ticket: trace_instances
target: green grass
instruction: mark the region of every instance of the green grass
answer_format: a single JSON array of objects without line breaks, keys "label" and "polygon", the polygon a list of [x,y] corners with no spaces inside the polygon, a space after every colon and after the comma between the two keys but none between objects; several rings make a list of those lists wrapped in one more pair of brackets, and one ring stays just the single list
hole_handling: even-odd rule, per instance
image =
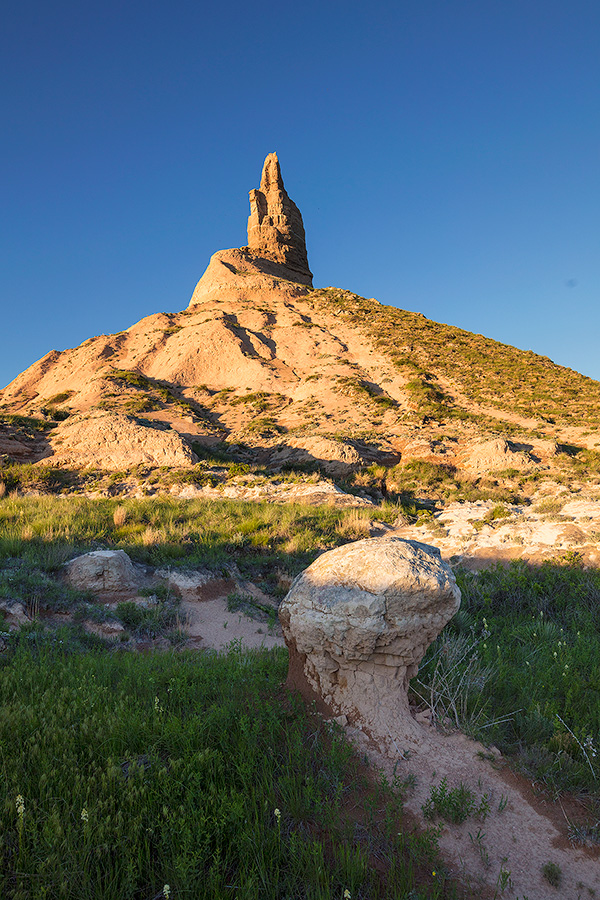
[{"label": "green grass", "polygon": [[414,688],[421,697],[429,697],[432,688],[438,702],[437,713],[487,743],[496,744],[527,776],[546,787],[552,795],[567,790],[600,802],[600,602],[600,570],[584,570],[575,559],[572,563],[529,566],[519,561],[506,568],[500,566],[475,574],[459,571],[457,579],[462,592],[462,608],[426,655]]},{"label": "green grass", "polygon": [[0,806],[0,895],[11,899],[64,898],[78,900],[163,897],[166,884],[172,898],[311,898],[339,900],[347,890],[353,898],[450,898],[458,895],[438,862],[434,832],[416,835],[402,829],[399,789],[375,783],[338,732],[312,717],[301,703],[279,687],[288,666],[285,651],[244,653],[233,648],[227,655],[172,653],[145,655],[100,652],[72,653],[57,640],[51,646],[31,631],[0,665],[0,738],[3,796]]},{"label": "green grass", "polygon": [[[463,598],[461,609],[428,652],[412,685],[412,693],[423,702],[433,703],[435,721],[457,727],[489,744],[495,744],[514,764],[553,796],[568,790],[587,800],[593,813],[586,834],[591,835],[600,810],[600,747],[597,742],[600,731],[600,570],[584,570],[575,554],[566,559],[536,567],[518,561],[505,568],[500,566],[475,574],[458,570],[457,577]],[[101,612],[81,593],[67,591],[56,579],[60,566],[77,553],[104,547],[124,549],[134,560],[152,565],[207,567],[219,574],[226,574],[233,562],[242,574],[275,598],[282,597],[291,578],[313,561],[320,552],[364,536],[371,516],[396,518],[400,507],[390,505],[386,510],[348,510],[226,501],[181,501],[167,498],[90,501],[82,498],[58,498],[47,496],[38,498],[3,497],[0,501],[0,596],[20,599],[33,614],[75,609],[77,622],[87,618],[101,617]],[[119,733],[123,742],[120,750],[115,750],[113,726],[106,726],[105,754],[117,767],[140,758],[159,761],[146,768],[140,787],[147,785],[147,797],[155,797],[151,771],[165,768],[171,774],[169,759],[187,759],[182,749],[189,738],[180,736],[179,720],[147,714],[157,695],[163,710],[170,709],[171,699],[166,688],[178,667],[208,666],[208,658],[173,654],[144,657],[146,668],[138,681],[149,680],[147,688],[132,687],[139,675],[132,674],[138,663],[127,653],[99,652],[104,643],[93,635],[86,634],[77,624],[69,631],[42,630],[38,623],[9,638],[9,651],[0,656],[6,663],[0,674],[12,672],[9,692],[16,691],[5,712],[0,713],[0,762],[8,776],[3,815],[12,823],[5,833],[14,835],[7,843],[0,845],[0,853],[17,853],[18,831],[15,797],[19,793],[27,800],[22,829],[29,827],[28,810],[40,809],[27,856],[18,871],[31,872],[34,858],[33,840],[44,849],[38,853],[39,861],[58,852],[51,851],[53,823],[58,815],[62,835],[66,834],[66,825],[81,837],[80,806],[90,812],[91,796],[96,804],[105,801],[93,792],[98,789],[87,782],[69,802],[64,799],[59,782],[55,782],[46,800],[37,792],[43,769],[36,769],[30,780],[17,784],[18,767],[15,762],[6,763],[17,744],[7,733],[19,735],[21,715],[29,730],[21,732],[40,743],[46,755],[45,730],[59,729],[52,745],[59,749],[66,738],[51,709],[41,712],[44,701],[50,708],[48,683],[56,686],[57,697],[61,697],[61,670],[70,671],[69,666],[99,666],[92,673],[69,676],[89,692],[93,685],[111,684],[107,716],[112,702],[142,704],[125,717]],[[348,870],[336,868],[339,848],[350,840],[343,828],[315,817],[324,801],[316,799],[310,809],[311,818],[292,811],[293,805],[281,786],[270,786],[261,795],[263,806],[271,813],[252,813],[254,826],[261,840],[253,846],[248,837],[238,837],[244,847],[243,866],[255,866],[259,847],[265,846],[273,853],[272,841],[280,832],[272,810],[281,809],[281,830],[285,832],[285,854],[272,856],[281,873],[285,868],[291,884],[294,861],[283,862],[291,853],[309,871],[316,873],[319,865],[329,873],[326,880],[302,894],[282,891],[281,896],[329,897],[340,896],[339,890]],[[111,884],[123,884],[119,879],[132,878],[136,886],[140,871],[154,873],[142,887],[128,887],[123,896],[152,897],[161,889],[161,882],[182,885],[185,880],[174,862],[164,872],[156,870],[157,861],[177,856],[178,851],[165,850],[163,843],[151,844],[152,852],[147,849],[145,834],[156,833],[161,819],[140,818],[144,825],[132,824],[141,807],[133,805],[119,834],[138,833],[140,841],[131,852],[133,870],[125,875],[121,860],[116,863],[104,861],[109,867]],[[232,679],[234,661],[241,673],[231,696],[232,709],[236,705],[238,719],[242,710],[258,715],[264,704],[271,710],[283,701],[276,688],[283,677],[285,662],[281,656],[247,657],[234,653],[232,659],[214,664],[222,667],[224,683]],[[153,635],[172,627],[174,622],[158,622],[159,615],[173,616],[173,606],[162,602],[145,610],[122,603],[121,619],[132,633]],[[82,762],[74,764],[72,755],[68,757],[72,772],[86,771],[88,753],[96,781],[106,773],[96,755],[97,732],[92,728],[95,712],[84,715],[74,695],[68,694],[74,709],[79,709],[80,722],[88,722],[80,750]],[[183,696],[197,696],[199,714],[210,720],[225,702],[215,686],[217,699],[204,701],[202,691],[196,686],[183,689]],[[370,867],[366,855],[364,865],[354,855],[351,870],[355,872],[354,891],[363,890],[363,897],[380,896],[364,874]],[[247,882],[256,893],[247,896],[270,896],[269,878],[256,874],[260,869],[249,868]],[[218,896],[223,887],[208,864],[203,870],[205,879],[215,878],[213,894],[197,894],[192,887],[189,896]],[[234,807],[245,788],[236,781],[237,763],[227,763],[225,771],[231,764],[236,787],[231,787],[230,798]],[[267,676],[258,695],[245,695],[243,691],[255,685],[255,666]],[[53,886],[47,896],[60,896],[58,862],[50,867]],[[103,812],[112,822],[118,811],[114,791]],[[478,814],[480,799],[459,798],[469,814]],[[289,749],[277,749],[276,754],[306,773]],[[72,649],[94,651],[86,663],[72,661]],[[136,742],[144,717],[160,729],[154,732],[143,731],[143,738]],[[387,849],[381,851],[388,860],[393,857],[391,838],[377,837]],[[434,815],[440,812],[447,797],[432,797]],[[503,518],[506,510],[500,505],[492,510],[490,521]],[[12,888],[17,896],[44,896],[28,892],[15,883]],[[431,885],[416,897],[442,896]],[[319,732],[318,741],[325,741],[326,735],[312,724],[306,726],[309,734]],[[226,832],[234,843],[238,842],[237,822]],[[80,848],[73,851],[73,865],[83,865]],[[37,751],[31,749],[31,766],[42,765]],[[261,725],[268,737],[268,746],[275,747],[268,723]],[[241,758],[248,754],[254,767],[256,750],[241,749]],[[218,686],[220,674],[201,675]],[[314,741],[303,731],[301,741],[313,748]],[[231,879],[238,863],[231,863],[226,876]],[[309,779],[298,792],[313,791]],[[33,670],[42,672],[39,683],[33,681]],[[29,760],[29,743],[19,757]],[[455,787],[446,787],[445,793],[452,799]],[[224,759],[238,759],[230,748]],[[126,783],[116,780],[120,790],[129,790]],[[380,824],[386,820],[384,814],[372,818]],[[161,674],[169,659],[170,675]],[[69,837],[63,847],[71,853],[69,842],[76,837]],[[108,842],[98,836],[95,848]],[[171,794],[166,802],[159,800],[171,810]],[[55,810],[50,813],[49,798],[53,799]],[[228,859],[223,844],[219,844],[224,859]],[[277,778],[283,778],[283,768],[279,765]],[[100,710],[101,703],[94,701],[93,710]],[[101,712],[98,728],[105,728]],[[22,686],[14,688],[23,672]],[[112,665],[117,675],[108,675]],[[176,801],[187,810],[186,801]],[[193,754],[202,751],[194,744]],[[75,729],[73,740],[81,738]],[[413,847],[410,853],[421,859]],[[237,880],[228,880],[227,884],[239,884]],[[261,779],[254,769],[252,778]],[[306,844],[293,844],[301,838]],[[73,724],[69,713],[65,721]],[[62,758],[57,748],[55,758]],[[192,852],[190,842],[185,852]],[[117,505],[123,508],[115,515]],[[227,853],[233,853],[229,843]],[[240,598],[232,598],[232,605]],[[399,889],[397,896],[405,896]]]},{"label": "green grass", "polygon": [[425,818],[432,819],[441,817],[454,824],[462,824],[470,815],[484,821],[490,811],[490,795],[483,795],[478,802],[476,795],[471,789],[462,782],[454,788],[448,788],[447,778],[443,777],[438,786],[432,785],[429,797],[422,807]]},{"label": "green grass", "polygon": [[[439,381],[446,378],[468,401],[556,424],[597,425],[600,420],[600,383],[540,356],[455,327],[434,322],[418,313],[381,305],[376,301],[340,289],[325,289],[312,292],[311,300],[317,308],[324,307],[341,319],[360,328],[393,363],[396,369],[408,378],[407,386],[417,412],[444,422],[455,418],[474,419],[493,428],[494,420],[482,413],[470,413],[463,402],[441,388]],[[507,432],[507,422],[496,423],[495,427]]]}]

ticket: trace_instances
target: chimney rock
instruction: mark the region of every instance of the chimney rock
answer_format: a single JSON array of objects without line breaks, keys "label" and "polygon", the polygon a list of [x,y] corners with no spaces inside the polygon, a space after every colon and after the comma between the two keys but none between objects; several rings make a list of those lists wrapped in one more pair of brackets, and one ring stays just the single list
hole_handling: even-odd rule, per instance
[{"label": "chimney rock", "polygon": [[284,187],[278,159],[276,153],[270,153],[265,160],[259,189],[250,190],[250,204],[251,212],[248,222],[248,248],[255,254],[282,264],[292,271],[299,281],[312,285],[312,276],[308,264],[304,228],[301,214],[297,206],[289,197]]}]

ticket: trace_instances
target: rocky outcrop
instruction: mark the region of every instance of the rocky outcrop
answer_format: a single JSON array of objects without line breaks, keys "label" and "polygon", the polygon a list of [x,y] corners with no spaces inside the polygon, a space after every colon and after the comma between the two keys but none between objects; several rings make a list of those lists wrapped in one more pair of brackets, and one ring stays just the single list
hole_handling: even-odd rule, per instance
[{"label": "rocky outcrop", "polygon": [[296,438],[292,437],[287,439],[286,444],[275,448],[270,457],[270,464],[275,466],[284,464],[311,463],[318,464],[327,474],[335,476],[346,475],[351,471],[365,464],[357,450],[351,444],[322,437],[314,437]]},{"label": "rocky outcrop", "polygon": [[68,419],[57,428],[58,438],[54,443],[55,453],[50,463],[82,467],[91,466],[109,470],[119,470],[140,464],[156,466],[187,467],[197,462],[197,458],[185,440],[174,429],[162,427],[160,423],[139,424],[133,417],[96,410],[88,416],[79,416]]},{"label": "rocky outcrop", "polygon": [[282,264],[295,273],[295,280],[312,285],[312,276],[308,264],[304,228],[301,214],[297,206],[289,197],[284,187],[278,159],[276,153],[269,153],[265,160],[262,173],[260,188],[249,191],[251,212],[248,222],[248,249],[257,255]]},{"label": "rocky outcrop", "polygon": [[451,569],[443,562],[437,548],[392,536],[363,540],[337,548],[322,555],[294,581],[278,612],[290,654],[289,685],[306,693],[314,693],[334,712],[367,729],[382,746],[389,749],[398,735],[418,743],[420,729],[409,714],[407,689],[410,680],[417,672],[419,663],[428,647],[459,608],[460,593]]},{"label": "rocky outcrop", "polygon": [[7,626],[9,631],[15,630],[30,620],[25,607],[22,603],[13,599],[5,598],[0,600],[0,632]]},{"label": "rocky outcrop", "polygon": [[132,563],[127,554],[121,550],[101,550],[90,552],[75,558],[65,565],[63,570],[65,581],[76,589],[90,591],[103,597],[107,597],[137,594],[138,588],[138,579]]},{"label": "rocky outcrop", "polygon": [[492,472],[510,469],[516,469],[520,471],[529,471],[535,468],[535,463],[529,453],[521,451],[518,446],[503,438],[499,438],[476,443],[463,452],[460,461],[460,468],[471,475],[480,476]]},{"label": "rocky outcrop", "polygon": [[200,304],[247,301],[256,302],[267,298],[269,303],[280,300],[285,301],[306,295],[311,281],[308,277],[300,284],[300,275],[280,262],[260,256],[246,248],[235,248],[216,252],[212,257],[193,293],[188,307],[192,308]]}]

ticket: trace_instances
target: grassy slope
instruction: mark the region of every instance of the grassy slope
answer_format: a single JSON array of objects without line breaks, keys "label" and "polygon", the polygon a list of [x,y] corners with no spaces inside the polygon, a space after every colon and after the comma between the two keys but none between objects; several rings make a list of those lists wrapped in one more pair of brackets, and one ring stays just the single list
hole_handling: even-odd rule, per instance
[{"label": "grassy slope", "polygon": [[459,412],[461,405],[435,385],[440,377],[452,382],[469,401],[530,417],[552,419],[558,424],[597,424],[600,420],[600,383],[567,368],[557,365],[549,359],[452,326],[436,323],[419,314],[385,306],[347,291],[327,289],[311,293],[311,299],[339,315],[343,320],[363,329],[374,340],[379,350],[391,357],[398,369],[407,375],[418,409],[442,416]]}]

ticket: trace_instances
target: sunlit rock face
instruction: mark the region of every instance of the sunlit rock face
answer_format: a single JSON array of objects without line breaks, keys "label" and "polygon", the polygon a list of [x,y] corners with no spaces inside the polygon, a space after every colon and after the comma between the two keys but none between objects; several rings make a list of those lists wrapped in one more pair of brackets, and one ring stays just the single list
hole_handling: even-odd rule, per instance
[{"label": "sunlit rock face", "polygon": [[300,211],[285,190],[278,159],[276,153],[270,153],[265,160],[259,189],[250,190],[250,204],[251,212],[248,222],[248,249],[258,256],[270,259],[283,265],[293,273],[293,280],[312,285],[312,275],[308,263],[303,222]]},{"label": "sunlit rock face", "polygon": [[285,639],[290,651],[290,686],[314,692],[333,712],[366,729],[382,746],[389,746],[396,736],[411,736],[418,741],[420,727],[411,718],[408,702],[408,685],[428,647],[459,608],[460,592],[451,569],[442,561],[438,549],[414,541],[391,537],[360,540],[324,553],[294,581],[279,613]]}]

